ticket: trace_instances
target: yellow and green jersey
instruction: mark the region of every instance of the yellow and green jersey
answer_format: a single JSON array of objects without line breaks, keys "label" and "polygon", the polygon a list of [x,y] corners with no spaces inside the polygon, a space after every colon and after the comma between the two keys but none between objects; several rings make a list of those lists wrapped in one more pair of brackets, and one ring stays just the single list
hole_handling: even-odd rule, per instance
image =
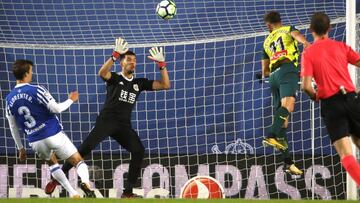
[{"label": "yellow and green jersey", "polygon": [[267,37],[264,42],[263,46],[263,50],[264,54],[263,59],[269,59],[270,61],[270,71],[275,63],[280,60],[287,58],[294,63],[295,67],[299,66],[298,65],[299,52],[297,42],[291,35],[291,32],[298,30],[291,26],[282,26],[272,31]]}]

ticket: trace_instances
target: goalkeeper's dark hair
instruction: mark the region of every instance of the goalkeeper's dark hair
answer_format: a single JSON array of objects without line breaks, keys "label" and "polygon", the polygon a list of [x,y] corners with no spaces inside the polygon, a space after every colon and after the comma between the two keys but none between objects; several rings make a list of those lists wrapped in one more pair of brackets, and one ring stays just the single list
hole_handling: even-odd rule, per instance
[{"label": "goalkeeper's dark hair", "polygon": [[119,59],[120,61],[125,58],[126,55],[132,55],[136,57],[136,54],[133,52],[129,50],[125,53],[123,54],[121,54]]},{"label": "goalkeeper's dark hair", "polygon": [[269,11],[269,12],[265,14],[264,18],[264,22],[275,24],[273,23],[281,23],[281,18],[279,13],[275,11]]},{"label": "goalkeeper's dark hair", "polygon": [[16,79],[17,80],[21,80],[25,78],[26,73],[29,73],[31,65],[32,66],[33,66],[33,62],[29,60],[22,59],[18,59],[20,60],[17,60],[13,63],[12,68],[13,73]]},{"label": "goalkeeper's dark hair", "polygon": [[328,16],[323,12],[317,12],[313,14],[311,18],[310,29],[310,30],[314,32],[318,35],[323,35],[327,33],[329,31],[330,27],[330,20]]}]

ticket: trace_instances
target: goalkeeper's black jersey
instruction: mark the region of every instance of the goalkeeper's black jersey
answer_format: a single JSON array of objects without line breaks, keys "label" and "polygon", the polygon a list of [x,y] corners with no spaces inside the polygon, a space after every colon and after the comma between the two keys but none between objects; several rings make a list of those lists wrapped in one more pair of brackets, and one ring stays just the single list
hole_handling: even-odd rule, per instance
[{"label": "goalkeeper's black jersey", "polygon": [[121,124],[131,125],[131,114],[132,110],[141,91],[146,90],[153,90],[152,88],[153,80],[149,80],[146,78],[134,78],[130,79],[126,78],[120,73],[111,72],[111,78],[106,81],[106,87],[107,91],[106,100],[103,108],[100,113],[100,117],[105,117],[113,119],[117,121]]}]

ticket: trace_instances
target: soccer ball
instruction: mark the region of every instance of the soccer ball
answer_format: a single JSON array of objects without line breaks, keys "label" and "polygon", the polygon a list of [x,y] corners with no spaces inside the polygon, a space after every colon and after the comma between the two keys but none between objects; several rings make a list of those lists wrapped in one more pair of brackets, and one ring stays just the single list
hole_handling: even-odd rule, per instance
[{"label": "soccer ball", "polygon": [[216,199],[225,198],[224,191],[224,190],[220,183],[215,179],[209,176],[197,176],[193,178],[192,178],[185,183],[181,190],[180,197],[180,198],[193,199]]},{"label": "soccer ball", "polygon": [[171,0],[163,0],[157,4],[156,11],[157,14],[160,18],[168,20],[173,18],[176,14],[176,4]]}]

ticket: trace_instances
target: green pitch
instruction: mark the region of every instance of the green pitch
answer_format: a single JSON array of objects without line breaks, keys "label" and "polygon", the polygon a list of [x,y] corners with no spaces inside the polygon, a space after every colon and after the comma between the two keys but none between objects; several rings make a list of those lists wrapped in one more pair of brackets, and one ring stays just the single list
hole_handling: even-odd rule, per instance
[{"label": "green pitch", "polygon": [[[233,202],[240,203],[294,203],[294,199],[292,200],[255,200],[233,199],[209,200],[195,200],[173,199],[110,199],[106,198],[102,199],[81,199],[77,200],[65,198],[58,198],[54,199],[46,198],[32,198],[30,199],[0,199],[0,203],[231,203]],[[329,201],[319,200],[297,200],[295,203],[339,203],[344,203],[344,200],[333,200]],[[357,201],[346,201],[346,203],[355,202],[359,202]]]}]

